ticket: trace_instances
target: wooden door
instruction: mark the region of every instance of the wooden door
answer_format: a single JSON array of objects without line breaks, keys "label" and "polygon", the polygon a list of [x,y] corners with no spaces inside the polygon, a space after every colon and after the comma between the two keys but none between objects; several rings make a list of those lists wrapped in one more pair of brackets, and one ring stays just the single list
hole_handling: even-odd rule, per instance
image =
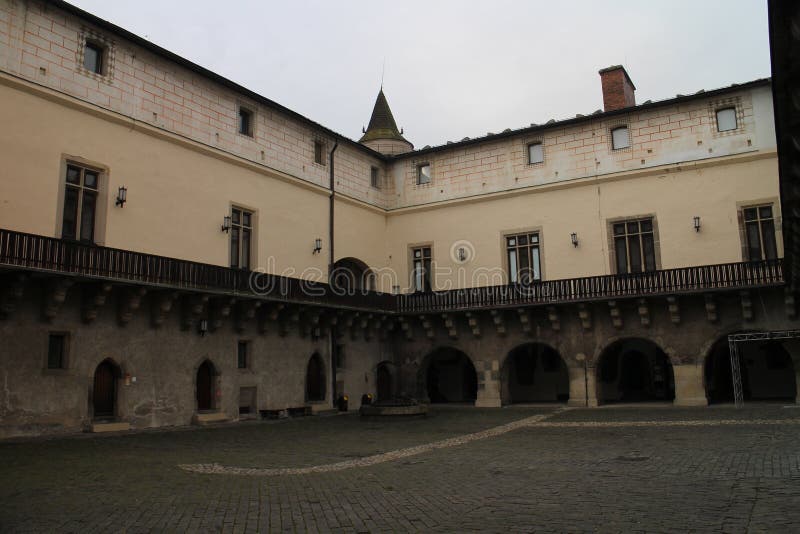
[{"label": "wooden door", "polygon": [[108,361],[103,361],[97,368],[94,377],[93,396],[94,418],[107,417],[113,417],[115,413],[116,387],[115,369],[113,364]]},{"label": "wooden door", "polygon": [[212,402],[213,396],[213,369],[209,361],[205,361],[199,368],[197,372],[196,385],[197,407],[198,411],[207,411],[213,408]]},{"label": "wooden door", "polygon": [[377,369],[377,397],[379,401],[384,400],[389,400],[392,396],[392,379],[390,370],[386,364],[380,364]]}]

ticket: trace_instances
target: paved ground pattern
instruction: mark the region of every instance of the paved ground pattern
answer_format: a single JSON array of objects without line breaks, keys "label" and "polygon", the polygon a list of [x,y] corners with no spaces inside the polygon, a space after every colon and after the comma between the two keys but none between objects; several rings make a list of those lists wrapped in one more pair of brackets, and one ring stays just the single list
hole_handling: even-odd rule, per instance
[{"label": "paved ground pattern", "polygon": [[[800,409],[764,404],[739,410],[726,407],[699,409],[656,408],[550,409],[437,409],[425,420],[363,421],[356,416],[320,417],[171,432],[151,432],[115,437],[85,437],[0,443],[0,532],[47,531],[96,532],[191,531],[272,532],[321,531],[365,532],[432,531],[455,532],[480,531],[504,532],[653,531],[797,532],[800,528]],[[326,472],[302,472],[272,476],[243,476],[189,472],[179,465],[214,464],[259,470],[309,467],[343,463],[421,446],[422,453]],[[465,435],[489,434],[459,443]]]}]

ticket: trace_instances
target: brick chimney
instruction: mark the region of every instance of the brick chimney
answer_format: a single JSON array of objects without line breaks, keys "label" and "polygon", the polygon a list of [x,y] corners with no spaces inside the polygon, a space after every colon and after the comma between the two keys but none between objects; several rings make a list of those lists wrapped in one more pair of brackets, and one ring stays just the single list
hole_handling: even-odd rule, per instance
[{"label": "brick chimney", "polygon": [[601,78],[604,106],[604,111],[611,111],[628,107],[635,106],[635,87],[624,67],[620,65],[617,65],[602,69],[599,72]]}]

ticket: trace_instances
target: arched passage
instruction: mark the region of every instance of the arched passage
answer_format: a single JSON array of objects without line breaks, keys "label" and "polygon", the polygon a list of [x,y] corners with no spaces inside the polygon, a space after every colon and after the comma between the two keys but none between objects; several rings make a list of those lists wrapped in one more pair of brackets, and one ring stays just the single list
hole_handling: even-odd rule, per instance
[{"label": "arched passage", "polygon": [[333,269],[331,273],[331,283],[338,289],[348,294],[360,290],[375,290],[375,276],[366,263],[356,258],[350,257],[340,259],[334,263]]},{"label": "arched passage", "polygon": [[501,372],[502,382],[502,399],[504,404],[532,402],[566,402],[569,398],[569,379],[567,367],[564,361],[556,350],[542,343],[528,343],[517,347],[508,353]]},{"label": "arched passage", "polygon": [[326,390],[325,367],[322,358],[318,353],[314,353],[310,358],[307,365],[306,378],[306,401],[317,402],[325,400]]},{"label": "arched passage", "polygon": [[423,396],[433,403],[449,403],[474,402],[477,397],[477,373],[469,357],[463,352],[453,348],[445,347],[435,350],[427,356],[421,370],[421,385],[423,389]]},{"label": "arched passage", "polygon": [[[745,401],[794,401],[797,394],[795,367],[790,354],[785,345],[780,341],[754,341],[738,343],[738,350],[743,396]],[[704,365],[706,394],[709,403],[725,403],[734,401],[733,383],[729,345],[727,335],[716,341],[709,351]]]},{"label": "arched passage", "polygon": [[96,369],[94,375],[92,393],[93,418],[98,419],[114,418],[117,414],[117,382],[121,377],[121,371],[118,365],[110,359],[106,359],[99,364]]},{"label": "arched passage", "polygon": [[216,387],[216,380],[218,373],[212,362],[208,360],[204,360],[198,368],[196,374],[196,395],[197,409],[199,412],[215,410],[217,408]]},{"label": "arched passage", "polygon": [[675,396],[674,378],[672,366],[668,358],[658,345],[648,339],[630,338],[611,343],[603,352],[598,361],[598,401],[603,402],[628,402],[673,401]]},{"label": "arched passage", "polygon": [[394,375],[391,363],[389,362],[380,362],[376,369],[376,387],[377,401],[385,401],[394,397]]}]

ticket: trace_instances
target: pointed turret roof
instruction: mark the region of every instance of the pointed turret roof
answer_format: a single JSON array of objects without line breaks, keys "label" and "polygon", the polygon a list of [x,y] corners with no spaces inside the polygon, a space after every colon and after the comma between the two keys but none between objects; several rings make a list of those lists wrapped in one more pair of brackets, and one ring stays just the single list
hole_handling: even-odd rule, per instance
[{"label": "pointed turret roof", "polygon": [[371,118],[369,124],[365,133],[359,141],[362,142],[380,139],[393,139],[406,141],[399,131],[385,96],[381,87],[375,103]]}]

